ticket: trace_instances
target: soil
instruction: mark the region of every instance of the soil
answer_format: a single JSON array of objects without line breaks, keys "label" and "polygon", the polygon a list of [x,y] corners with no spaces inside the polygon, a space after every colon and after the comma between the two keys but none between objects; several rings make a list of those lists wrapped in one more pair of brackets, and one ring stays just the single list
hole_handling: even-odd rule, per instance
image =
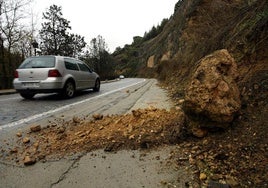
[{"label": "soil", "polygon": [[98,149],[103,149],[107,152],[116,151],[123,149],[149,149],[166,145],[177,145],[176,149],[171,156],[172,159],[177,161],[178,166],[188,166],[194,174],[196,179],[185,184],[186,187],[268,187],[268,167],[267,114],[267,107],[258,111],[253,106],[242,111],[240,115],[227,130],[211,130],[205,138],[198,138],[188,133],[185,129],[187,122],[186,117],[179,107],[169,110],[152,108],[133,110],[132,113],[123,115],[112,115],[104,116],[100,114],[93,115],[90,121],[75,117],[70,121],[56,120],[42,128],[38,125],[33,125],[28,132],[18,132],[15,136],[17,144],[14,146],[6,142],[7,147],[1,147],[3,158],[19,165],[32,165],[39,161],[45,162],[50,159],[57,159],[79,153],[89,152]]}]

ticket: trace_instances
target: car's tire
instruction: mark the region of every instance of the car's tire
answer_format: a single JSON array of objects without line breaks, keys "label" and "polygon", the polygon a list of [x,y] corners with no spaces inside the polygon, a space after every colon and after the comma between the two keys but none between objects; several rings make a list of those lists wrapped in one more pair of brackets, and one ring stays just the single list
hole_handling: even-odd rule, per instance
[{"label": "car's tire", "polygon": [[74,97],[75,93],[75,85],[73,81],[67,81],[65,84],[64,88],[63,89],[62,94],[64,98],[70,98]]},{"label": "car's tire", "polygon": [[100,91],[100,80],[98,78],[95,82],[95,87],[94,85],[93,91],[97,92]]},{"label": "car's tire", "polygon": [[21,97],[22,97],[26,99],[32,99],[34,97],[35,93],[20,93]]}]

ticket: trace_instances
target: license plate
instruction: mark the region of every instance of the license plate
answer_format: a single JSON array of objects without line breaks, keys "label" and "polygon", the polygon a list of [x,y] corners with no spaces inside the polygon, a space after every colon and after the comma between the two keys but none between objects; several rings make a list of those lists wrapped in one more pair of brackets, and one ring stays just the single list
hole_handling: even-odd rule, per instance
[{"label": "license plate", "polygon": [[36,88],[40,87],[39,83],[23,83],[23,87],[32,88]]}]

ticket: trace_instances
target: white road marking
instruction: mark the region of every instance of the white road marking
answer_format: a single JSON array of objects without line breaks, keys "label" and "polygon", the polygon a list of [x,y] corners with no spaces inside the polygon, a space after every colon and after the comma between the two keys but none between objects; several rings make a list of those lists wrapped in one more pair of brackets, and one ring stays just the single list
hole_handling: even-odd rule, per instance
[{"label": "white road marking", "polygon": [[11,100],[20,99],[22,98],[20,97],[12,97],[14,98],[1,99],[0,98],[0,102],[3,102]]},{"label": "white road marking", "polygon": [[107,92],[97,96],[80,101],[67,105],[63,106],[59,108],[38,114],[31,116],[27,118],[22,119],[15,122],[9,123],[4,125],[0,127],[0,131],[1,131],[6,128],[9,128],[14,127],[20,125],[24,123],[27,123],[34,120],[38,119],[42,117],[46,117],[53,114],[67,109],[80,104],[86,102],[102,97],[116,92],[139,84],[147,80],[145,79],[143,79],[143,80],[133,84]]}]

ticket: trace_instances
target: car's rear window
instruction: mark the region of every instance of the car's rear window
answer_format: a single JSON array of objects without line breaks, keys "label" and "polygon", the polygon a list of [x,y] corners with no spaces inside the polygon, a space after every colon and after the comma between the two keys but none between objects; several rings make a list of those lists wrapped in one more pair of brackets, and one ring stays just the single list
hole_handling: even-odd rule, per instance
[{"label": "car's rear window", "polygon": [[19,69],[36,68],[50,68],[55,67],[55,57],[31,57],[24,60],[24,61],[19,67]]}]

